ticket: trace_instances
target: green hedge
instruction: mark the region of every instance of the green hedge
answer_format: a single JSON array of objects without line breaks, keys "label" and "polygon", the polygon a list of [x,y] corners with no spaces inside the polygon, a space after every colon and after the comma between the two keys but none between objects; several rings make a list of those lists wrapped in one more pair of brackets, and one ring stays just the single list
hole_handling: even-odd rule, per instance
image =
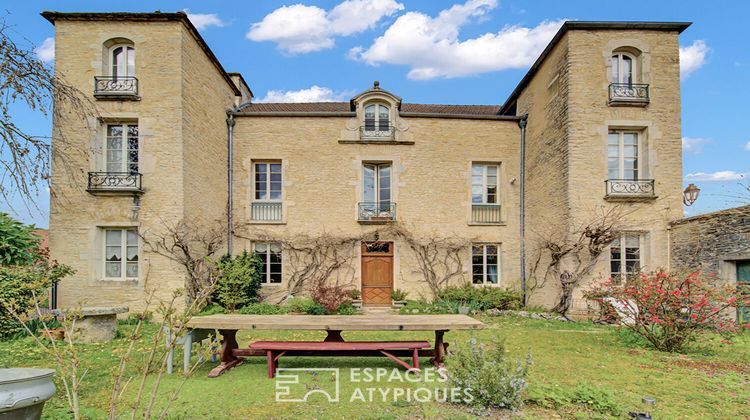
[{"label": "green hedge", "polygon": [[499,309],[503,310],[508,309],[518,309],[521,305],[521,295],[518,291],[507,290],[496,287],[484,286],[478,287],[468,283],[462,286],[454,286],[448,287],[437,293],[437,301],[441,301],[453,303],[458,303],[478,310]]}]

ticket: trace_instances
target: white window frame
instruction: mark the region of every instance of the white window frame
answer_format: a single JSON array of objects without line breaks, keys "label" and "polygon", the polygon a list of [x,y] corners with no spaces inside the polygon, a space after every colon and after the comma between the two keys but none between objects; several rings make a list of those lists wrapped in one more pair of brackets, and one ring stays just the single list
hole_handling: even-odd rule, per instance
[{"label": "white window frame", "polygon": [[631,181],[635,181],[645,179],[641,166],[642,164],[641,152],[642,148],[641,141],[642,136],[640,132],[635,130],[622,130],[612,129],[608,131],[607,138],[607,178],[609,179],[609,158],[608,154],[609,150],[609,135],[614,134],[618,134],[618,179],[620,180],[632,180],[625,177],[625,149],[624,134],[631,134],[635,135],[636,140],[635,144],[636,150],[635,160],[636,158],[635,173],[635,178]]},{"label": "white window frame", "polygon": [[[108,76],[120,78],[131,77],[135,77],[136,71],[135,72],[136,65],[135,48],[133,44],[127,43],[118,43],[108,49]],[[115,50],[119,48],[124,48],[126,62],[124,66],[121,67],[125,69],[126,74],[115,74],[114,67],[115,69],[114,56]],[[128,58],[132,52],[132,61],[133,63],[132,70],[129,65]]]},{"label": "white window frame", "polygon": [[[636,58],[631,54],[624,52],[620,51],[616,51],[612,53],[611,59],[611,63],[613,67],[612,71],[614,71],[615,63],[612,63],[612,61],[615,61],[617,66],[617,80],[614,80],[614,74],[610,74],[610,77],[612,77],[612,83],[632,85],[638,83],[637,70],[637,62]],[[630,59],[631,65],[630,78],[630,82],[624,82],[623,74],[623,57]]]},{"label": "white window frame", "polygon": [[[390,204],[394,203],[393,188],[394,171],[392,162],[362,162],[362,202],[377,204],[378,206],[382,203],[386,203]],[[374,201],[366,201],[365,193],[366,171],[367,166],[374,169]],[[381,175],[380,177],[381,169],[385,167],[388,167],[390,171],[388,188],[389,196],[389,200],[381,200]]]},{"label": "white window frame", "polygon": [[[283,183],[284,175],[283,165],[281,161],[269,160],[257,160],[252,162],[252,164],[253,202],[283,202],[283,193],[284,187]],[[266,186],[267,198],[257,198],[259,191],[257,177],[258,171],[256,166],[260,164],[265,164],[267,167],[265,185]],[[275,199],[271,197],[271,165],[279,165],[279,172],[281,179],[280,178],[279,198]]]},{"label": "white window frame", "polygon": [[[610,276],[618,285],[625,285],[629,279],[631,275],[638,275],[643,266],[644,261],[643,244],[643,235],[638,233],[630,232],[625,232],[617,237],[609,246],[609,266]],[[637,269],[635,273],[627,273],[627,262],[632,260],[627,259],[627,253],[626,251],[628,238],[637,239],[638,243],[638,250]],[[619,244],[620,254],[619,264],[620,272],[612,272],[612,248],[616,241]]]},{"label": "white window frame", "polygon": [[[106,123],[104,129],[104,171],[108,173],[115,172],[109,170],[109,156],[108,152],[115,149],[108,148],[110,135],[109,136],[110,127],[119,126],[122,131],[122,139],[120,151],[122,155],[120,170],[116,172],[131,174],[135,174],[140,173],[140,128],[138,122],[132,123]],[[133,173],[130,170],[130,164],[129,131],[130,127],[136,127],[138,133],[138,137],[136,143],[136,151],[138,158],[135,163],[136,167],[136,171]]]},{"label": "white window frame", "polygon": [[[475,286],[498,286],[502,283],[501,266],[501,243],[472,243],[470,250],[471,283]],[[492,283],[488,281],[487,256],[488,256],[487,249],[488,246],[494,246],[496,250],[497,283]],[[482,247],[482,283],[474,283],[474,247]]]},{"label": "white window frame", "polygon": [[[387,104],[379,102],[370,102],[363,105],[363,109],[362,113],[363,117],[363,126],[365,127],[365,131],[386,131],[390,130],[390,126],[393,124],[391,112],[391,106]],[[373,130],[367,130],[367,109],[370,107],[374,107],[375,111]],[[381,119],[380,117],[383,107],[388,117],[387,125],[384,127],[380,127]]]},{"label": "white window frame", "polygon": [[[102,278],[109,281],[137,281],[140,275],[141,269],[140,265],[142,248],[137,228],[133,227],[102,227],[102,253],[103,257]],[[107,260],[107,231],[121,231],[120,245],[121,259],[120,277],[112,277],[107,275],[107,264],[112,262]],[[136,233],[137,240],[136,244],[138,261],[134,262],[137,264],[137,273],[136,277],[127,277],[127,235],[130,230]]]},{"label": "white window frame", "polygon": [[[252,244],[253,252],[259,255],[263,261],[265,269],[261,280],[261,284],[267,286],[275,286],[282,285],[284,281],[283,266],[284,268],[283,248],[281,243],[273,242],[257,242]],[[270,262],[271,255],[270,248],[275,245],[279,247],[280,269],[279,273],[280,275],[280,282],[271,282],[271,260]],[[259,245],[266,245],[267,249],[265,252],[261,253],[256,250]]]},{"label": "white window frame", "polygon": [[[500,164],[496,163],[488,163],[474,162],[471,166],[471,171],[470,175],[471,181],[471,203],[474,205],[501,205],[500,194]],[[482,182],[481,186],[482,190],[482,200],[479,204],[474,202],[474,195],[473,188],[475,185],[473,180],[475,167],[482,167]],[[495,185],[495,202],[489,202],[488,199],[489,194],[488,189],[490,185],[488,181],[488,172],[490,167],[494,167],[496,171],[495,176],[496,181]]]}]

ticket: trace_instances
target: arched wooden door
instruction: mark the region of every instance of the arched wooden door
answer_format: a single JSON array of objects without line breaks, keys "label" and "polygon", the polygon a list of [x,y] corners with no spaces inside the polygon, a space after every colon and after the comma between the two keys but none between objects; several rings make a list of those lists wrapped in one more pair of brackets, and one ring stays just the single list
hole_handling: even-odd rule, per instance
[{"label": "arched wooden door", "polygon": [[393,242],[362,242],[361,260],[362,300],[364,305],[391,305],[391,292],[393,289]]}]

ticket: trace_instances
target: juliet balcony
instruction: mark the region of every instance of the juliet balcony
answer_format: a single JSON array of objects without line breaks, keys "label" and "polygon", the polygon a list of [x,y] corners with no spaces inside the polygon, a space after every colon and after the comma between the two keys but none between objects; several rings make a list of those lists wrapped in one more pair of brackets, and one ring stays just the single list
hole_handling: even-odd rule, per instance
[{"label": "juliet balcony", "polygon": [[613,83],[609,85],[609,105],[645,106],[649,104],[649,84]]},{"label": "juliet balcony", "polygon": [[109,76],[95,76],[94,96],[98,99],[127,100],[136,100],[140,99],[138,95],[138,79],[135,77],[125,77],[119,76],[115,77]]},{"label": "juliet balcony", "polygon": [[648,201],[656,198],[654,184],[654,180],[650,179],[629,180],[617,179],[605,180],[605,199],[612,201]]},{"label": "juliet balcony", "polygon": [[143,194],[142,183],[142,174],[138,173],[120,172],[88,172],[88,185],[87,192],[94,194],[105,194],[109,195],[122,193],[139,194]]},{"label": "juliet balcony", "polygon": [[386,126],[382,125],[378,126],[367,124],[360,127],[360,136],[361,140],[390,141],[395,141],[395,132],[394,127],[390,125]]},{"label": "juliet balcony", "polygon": [[264,201],[251,202],[251,220],[254,222],[267,222],[271,223],[276,222],[282,222],[283,218],[282,206],[283,206],[282,202]]},{"label": "juliet balcony", "polygon": [[501,224],[501,204],[472,204],[471,215],[471,222],[474,224]]},{"label": "juliet balcony", "polygon": [[396,220],[396,203],[388,202],[382,202],[378,203],[374,202],[360,202],[358,205],[357,221],[361,223],[369,224],[388,223]]}]

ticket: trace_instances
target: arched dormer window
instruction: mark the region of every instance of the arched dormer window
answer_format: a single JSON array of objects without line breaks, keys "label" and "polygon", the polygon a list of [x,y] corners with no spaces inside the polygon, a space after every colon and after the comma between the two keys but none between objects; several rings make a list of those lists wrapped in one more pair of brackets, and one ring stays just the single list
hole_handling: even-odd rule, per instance
[{"label": "arched dormer window", "polygon": [[381,103],[371,103],[364,106],[364,134],[375,137],[380,136],[384,133],[390,133],[391,128],[390,107]]},{"label": "arched dormer window", "polygon": [[117,79],[131,77],[135,77],[135,50],[133,44],[116,44],[110,48],[109,61],[109,76]]}]

